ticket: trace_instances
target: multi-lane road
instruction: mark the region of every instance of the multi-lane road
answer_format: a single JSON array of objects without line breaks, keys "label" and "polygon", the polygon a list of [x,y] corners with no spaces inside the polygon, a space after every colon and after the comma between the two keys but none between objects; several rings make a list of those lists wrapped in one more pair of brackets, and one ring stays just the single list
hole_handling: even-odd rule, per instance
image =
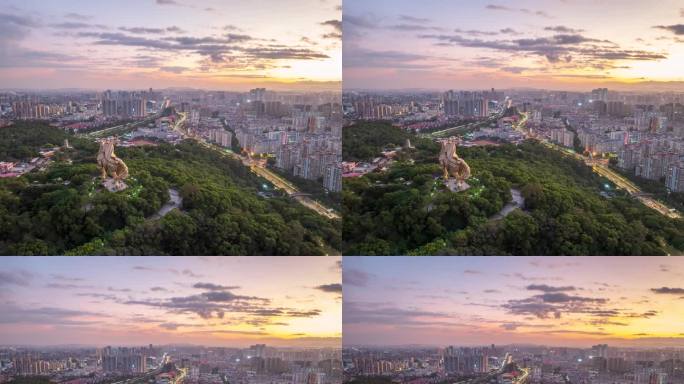
[{"label": "multi-lane road", "polygon": [[653,209],[670,218],[677,219],[682,217],[680,213],[661,202],[643,193],[634,183],[602,164],[596,164],[592,166],[594,172],[608,179],[620,188],[625,190],[648,207]]},{"label": "multi-lane road", "polygon": [[[112,383],[110,384],[143,384],[147,383],[157,375],[162,373],[163,367],[164,366],[160,366],[159,368],[146,372],[138,376]],[[171,381],[171,384],[182,384],[187,376],[187,367],[178,369],[179,374]]]},{"label": "multi-lane road", "polygon": [[524,128],[527,121],[528,115],[523,113],[523,117],[519,123],[513,126],[514,128],[521,131],[528,138],[535,138],[547,147],[558,151],[567,156],[573,157],[591,167],[594,172],[609,180],[619,188],[627,192],[645,205],[670,218],[677,219],[682,217],[680,213],[661,202],[644,193],[637,185],[625,177],[612,170],[606,165],[593,159],[552,143],[544,138],[533,135]]},{"label": "multi-lane road", "polygon": [[[530,372],[530,368],[519,368],[521,374],[518,376],[512,379],[512,384],[524,384],[528,381]],[[503,373],[504,368],[513,362],[512,356],[507,352],[506,355],[498,371],[496,371],[500,374],[504,374]]]},{"label": "multi-lane road", "polygon": [[259,163],[252,162],[250,168],[253,172],[271,182],[276,187],[285,191],[289,196],[308,208],[313,210],[319,214],[331,219],[338,219],[340,218],[339,214],[332,209],[328,208],[319,202],[305,195],[301,195],[302,192],[297,189],[292,183],[268,169],[257,164]]},{"label": "multi-lane road", "polygon": [[137,376],[116,382],[110,384],[139,384],[146,383],[150,379],[155,377],[156,375],[161,373],[162,369],[161,367],[156,369]]},{"label": "multi-lane road", "polygon": [[458,126],[452,127],[422,135],[423,137],[435,139],[447,137],[453,135],[454,132],[458,130],[464,129],[468,130],[477,128],[481,126],[486,126],[496,121],[504,115],[505,109],[502,110],[483,121],[469,123]]},{"label": "multi-lane road", "polygon": [[523,373],[521,375],[517,377],[513,380],[513,384],[524,384],[526,383],[528,378],[529,378],[529,368],[522,368],[519,370]]},{"label": "multi-lane road", "polygon": [[153,121],[161,115],[158,114],[140,121],[136,121],[107,128],[100,130],[95,131],[85,134],[86,137],[95,138],[101,138],[108,135],[113,132],[119,129],[132,129],[149,123]]},{"label": "multi-lane road", "polygon": [[[493,382],[493,381],[500,382],[499,376],[505,373],[504,371],[507,366],[513,362],[512,356],[508,352],[502,360],[498,369],[493,369],[481,376],[464,380],[459,381],[452,384],[485,384]],[[523,373],[521,375],[512,380],[512,384],[525,384],[529,377],[529,368],[522,368],[519,370]]]}]

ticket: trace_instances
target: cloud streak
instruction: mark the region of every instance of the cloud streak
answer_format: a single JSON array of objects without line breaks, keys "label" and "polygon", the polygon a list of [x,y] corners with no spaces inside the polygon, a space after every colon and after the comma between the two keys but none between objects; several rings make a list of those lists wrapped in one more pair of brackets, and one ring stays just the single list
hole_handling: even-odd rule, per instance
[{"label": "cloud streak", "polygon": [[675,24],[671,25],[660,25],[652,27],[655,28],[665,30],[673,33],[676,35],[684,35],[684,24]]},{"label": "cloud streak", "polygon": [[534,15],[546,18],[553,18],[549,14],[543,11],[539,10],[532,10],[525,8],[514,8],[506,6],[493,4],[488,4],[485,8],[488,10],[496,11],[517,12],[532,15]]},{"label": "cloud streak", "polygon": [[664,294],[679,295],[683,295],[684,293],[684,288],[666,287],[662,287],[658,288],[652,288],[651,291],[657,294]]},{"label": "cloud streak", "polygon": [[14,285],[24,287],[29,286],[33,276],[30,272],[19,270],[21,271],[0,271],[0,286],[7,285]]},{"label": "cloud streak", "polygon": [[342,284],[336,283],[332,283],[330,284],[326,284],[315,287],[315,289],[325,292],[330,293],[342,293]]}]

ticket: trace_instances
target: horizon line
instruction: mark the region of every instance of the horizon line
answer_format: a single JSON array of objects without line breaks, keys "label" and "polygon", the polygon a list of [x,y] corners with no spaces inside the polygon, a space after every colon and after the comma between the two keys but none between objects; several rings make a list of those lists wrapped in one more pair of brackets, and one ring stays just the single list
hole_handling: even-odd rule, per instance
[{"label": "horizon line", "polygon": [[[176,90],[180,91],[187,90],[199,91],[218,92],[227,92],[242,93],[249,92],[248,87],[244,90],[208,88],[178,87],[173,87],[157,88],[153,87],[123,88],[115,88],[111,87],[107,88],[92,88],[70,87],[40,88],[25,88],[13,87],[11,88],[0,88],[0,92],[7,92],[12,91],[16,92],[21,91],[30,91],[34,92],[45,91],[76,91],[97,92],[101,92],[109,90],[122,90],[126,91],[137,90],[147,90],[151,88],[154,90]],[[255,88],[265,88],[270,91],[282,93],[287,92],[309,92],[313,93],[330,92],[342,92],[343,89],[311,87],[311,89],[299,88],[288,88],[284,89],[272,88],[270,89],[262,84],[254,85]],[[339,81],[329,82],[320,82],[323,83],[342,83]]]},{"label": "horizon line", "polygon": [[[353,92],[436,92],[444,92],[444,90],[487,91],[492,89],[496,90],[531,91],[546,91],[557,92],[580,93],[584,93],[591,92],[591,88],[587,91],[547,88],[525,87],[504,87],[500,88],[484,86],[477,88],[470,87],[464,88],[453,87],[435,88],[418,88],[414,87],[410,88],[343,88],[342,93]],[[612,89],[613,92],[630,93],[642,93],[646,92],[655,93],[684,93],[684,80],[682,83],[683,88],[680,90],[640,90],[632,89],[628,90],[620,89]],[[607,85],[602,85],[598,88],[607,88]]]}]

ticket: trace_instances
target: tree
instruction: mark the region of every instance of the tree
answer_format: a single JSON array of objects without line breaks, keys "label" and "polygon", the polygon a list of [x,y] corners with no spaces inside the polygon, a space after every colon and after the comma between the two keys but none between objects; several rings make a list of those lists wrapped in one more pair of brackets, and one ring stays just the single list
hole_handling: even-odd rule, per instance
[{"label": "tree", "polygon": [[189,215],[177,211],[173,211],[161,219],[160,227],[162,243],[164,249],[168,254],[179,255],[191,255],[194,247],[194,239],[196,234],[197,228],[196,224]]}]

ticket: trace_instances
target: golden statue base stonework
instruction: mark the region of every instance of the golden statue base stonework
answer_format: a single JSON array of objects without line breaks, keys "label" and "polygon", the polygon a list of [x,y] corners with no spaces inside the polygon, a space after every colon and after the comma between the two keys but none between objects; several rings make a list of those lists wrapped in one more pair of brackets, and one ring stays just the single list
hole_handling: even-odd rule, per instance
[{"label": "golden statue base stonework", "polygon": [[460,181],[454,178],[448,178],[450,179],[444,181],[445,186],[451,191],[454,192],[459,192],[464,191],[470,188],[470,186],[467,182],[463,181]]},{"label": "golden statue base stonework", "polygon": [[115,180],[112,178],[108,178],[102,182],[102,184],[108,191],[113,192],[118,192],[127,189],[128,185],[124,182],[120,180]]}]

